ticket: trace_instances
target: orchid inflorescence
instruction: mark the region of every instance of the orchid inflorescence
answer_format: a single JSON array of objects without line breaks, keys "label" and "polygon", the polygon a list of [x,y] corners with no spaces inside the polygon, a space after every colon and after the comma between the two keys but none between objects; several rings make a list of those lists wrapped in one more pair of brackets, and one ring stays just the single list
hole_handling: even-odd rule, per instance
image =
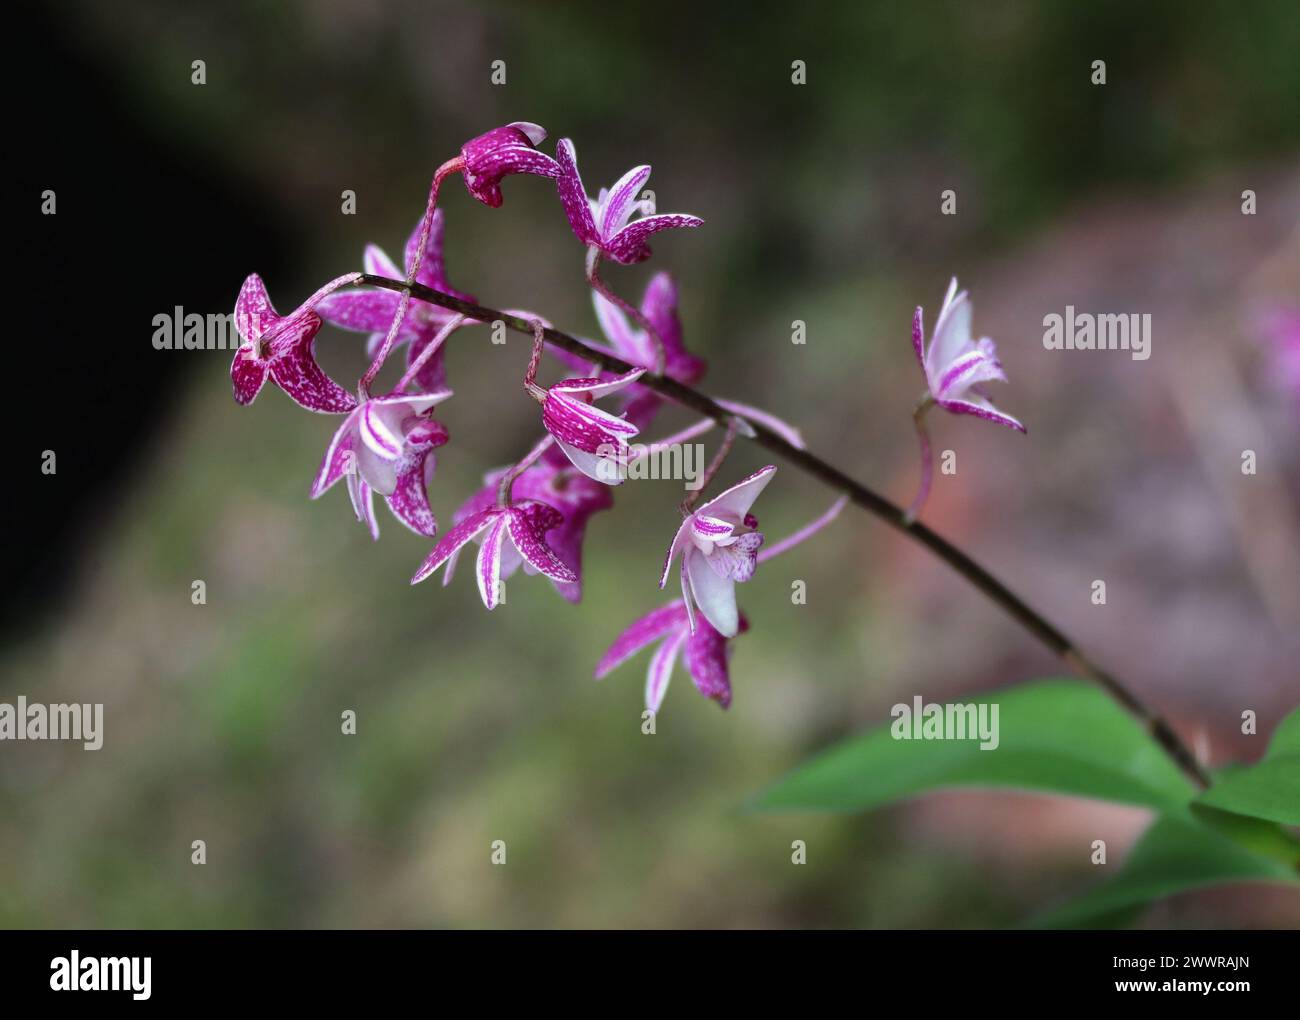
[{"label": "orchid inflorescence", "polygon": [[[433,411],[450,398],[443,353],[451,334],[485,322],[412,296],[417,285],[472,304],[474,299],[450,286],[443,258],[444,221],[438,202],[442,182],[459,174],[472,197],[493,209],[502,206],[501,181],[522,173],[552,179],[573,232],[586,249],[585,273],[606,345],[587,342],[592,359],[546,344],[547,320],[525,311],[508,313],[533,324],[534,342],[522,389],[540,405],[541,438],[519,462],[487,473],[483,487],[462,505],[410,581],[414,585],[443,567],[443,584],[450,583],[461,550],[477,543],[475,574],[481,599],[490,611],[501,602],[503,582],[518,570],[547,577],[562,597],[575,604],[581,599],[582,544],[590,517],[613,506],[612,492],[636,457],[703,433],[715,424],[711,417],[646,447],[628,443],[650,426],[667,398],[640,380],[647,374],[689,387],[699,381],[708,365],[684,347],[676,285],[666,272],[653,276],[638,306],[616,295],[599,273],[602,260],[634,265],[651,257],[650,239],[663,230],[700,227],[704,220],[688,214],[660,214],[638,194],[650,176],[650,166],[637,166],[593,199],[585,191],[571,140],[560,139],[553,159],[539,149],[547,134],[536,124],[516,122],[471,139],[435,173],[425,210],[405,246],[402,269],[377,245],[366,246],[363,273],[348,273],[327,283],[287,316],[278,316],[258,275],[246,278],[235,308],[241,342],[231,367],[235,399],[249,405],[269,379],[302,408],[343,416],[310,489],[313,500],[344,479],[357,519],[379,538],[373,496],[380,494],[397,520],[420,536],[438,537],[438,526],[428,498],[438,450],[450,436]],[[658,583],[663,588],[677,562],[682,596],[637,620],[615,640],[595,669],[598,678],[656,641],[644,691],[648,709],[658,711],[679,654],[700,693],[726,707],[732,699],[728,665],[731,640],[749,628],[737,605],[736,585],[750,581],[761,563],[809,538],[833,521],[847,501],[842,497],[808,526],[769,546],[751,509],[777,470],[768,465],[696,507],[694,501],[722,468],[734,438],[760,424],[799,451],[804,448],[798,430],[758,407],[718,400],[712,403],[733,416],[698,489],[684,501]],[[981,384],[1005,379],[991,339],[970,340],[970,302],[952,281],[927,352],[918,307],[912,336],[928,387],[915,416],[922,443],[922,483],[909,515],[918,513],[929,489],[930,457],[922,416],[932,405],[1023,429],[1019,422],[993,407]],[[329,378],[314,359],[314,343],[323,322],[367,334],[368,367],[353,393]],[[391,391],[373,394],[372,385],[392,352],[405,348],[405,369]],[[573,375],[545,388],[536,381],[543,354],[551,354]],[[401,282],[401,287],[350,289],[376,278]],[[617,358],[631,370],[611,373],[603,356]]]}]

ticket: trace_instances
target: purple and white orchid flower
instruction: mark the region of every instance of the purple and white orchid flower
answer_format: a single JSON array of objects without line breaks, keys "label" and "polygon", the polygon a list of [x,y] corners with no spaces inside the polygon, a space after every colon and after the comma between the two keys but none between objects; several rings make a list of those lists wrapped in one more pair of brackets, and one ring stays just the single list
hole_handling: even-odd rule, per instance
[{"label": "purple and white orchid flower", "polygon": [[541,126],[528,122],[513,122],[475,137],[462,146],[463,178],[470,195],[494,209],[502,204],[500,182],[505,176],[524,173],[553,178],[560,176],[561,168],[553,159],[535,148],[546,138],[546,132]]},{"label": "purple and white orchid flower", "polygon": [[758,560],[758,552],[765,538],[756,529],[757,521],[750,512],[752,505],[774,475],[777,467],[770,465],[756,472],[692,512],[683,521],[669,548],[659,584],[661,589],[665,586],[674,560],[681,553],[681,581],[683,598],[691,627],[695,626],[694,606],[698,608],[707,621],[724,637],[734,637],[739,631],[739,614],[736,603],[735,584],[752,579]]},{"label": "purple and white orchid flower", "polygon": [[349,414],[333,437],[311,490],[311,499],[318,498],[344,476],[357,519],[365,523],[374,539],[379,539],[379,530],[373,507],[373,492],[381,493],[395,517],[416,533],[432,538],[438,530],[429,502],[427,488],[436,467],[432,450],[448,441],[447,430],[429,415],[432,408],[452,395],[449,390],[432,393],[394,393],[368,399]]},{"label": "purple and white orchid flower", "polygon": [[627,440],[639,433],[639,429],[627,419],[594,407],[593,400],[616,392],[634,383],[646,370],[639,368],[611,379],[581,378],[564,380],[551,386],[546,392],[542,405],[543,425],[575,467],[590,478],[608,485],[617,485],[623,481],[628,455]]},{"label": "purple and white orchid flower", "polygon": [[[405,273],[401,272],[384,250],[375,244],[366,245],[363,261],[366,274],[404,281],[413,268],[419,266],[413,277],[417,283],[471,302],[476,298],[453,288],[447,279],[443,252],[444,220],[441,209],[434,211],[422,259],[418,255],[423,222],[417,223],[405,247]],[[391,326],[401,300],[397,292],[380,289],[362,289],[327,295],[316,307],[317,313],[326,321],[345,329],[369,333],[366,355],[374,357]],[[408,343],[407,366],[413,364],[431,341],[458,314],[440,306],[424,302],[409,302],[405,316],[396,333],[393,347]],[[414,379],[420,389],[430,393],[447,387],[443,353],[439,351],[423,364]]]},{"label": "purple and white orchid flower", "polygon": [[[699,692],[727,709],[732,696],[729,674],[730,640],[713,627],[708,619],[697,620],[692,628],[688,597],[657,609],[637,620],[618,637],[597,664],[594,677],[599,680],[656,640],[661,643],[650,661],[645,688],[646,708],[658,713],[679,653]],[[821,516],[775,544],[766,546],[758,556],[758,562],[765,562],[804,542],[834,521],[847,503],[847,497],[841,497]],[[749,626],[744,614],[738,614],[738,634],[747,632]]]},{"label": "purple and white orchid flower", "polygon": [[[687,214],[654,214],[651,203],[635,198],[648,179],[652,169],[646,164],[629,170],[612,188],[602,189],[595,200],[588,197],[577,166],[575,150],[571,139],[559,140],[556,152],[561,172],[557,180],[557,187],[570,224],[575,234],[582,243],[622,264],[633,264],[643,261],[652,254],[647,240],[654,234],[667,229],[701,226],[703,219]],[[628,222],[636,212],[643,214],[641,218]]]},{"label": "purple and white orchid flower", "polygon": [[491,610],[501,603],[502,583],[523,564],[558,582],[577,583],[578,577],[559,557],[547,542],[546,533],[560,526],[564,520],[563,514],[547,504],[534,500],[521,500],[509,506],[494,506],[472,514],[449,530],[438,543],[411,579],[411,584],[419,583],[444,564],[448,566],[444,579],[444,585],[450,581],[454,568],[454,559],[462,547],[474,540],[481,542],[476,573],[480,595],[486,607]]},{"label": "purple and white orchid flower", "polygon": [[358,406],[354,395],[329,378],[314,360],[314,341],[323,321],[312,309],[312,299],[286,317],[277,314],[259,274],[251,274],[242,286],[234,312],[236,326],[242,341],[231,364],[231,376],[235,399],[241,405],[252,404],[268,377],[293,400],[306,409],[322,413],[345,413]]},{"label": "purple and white orchid flower", "polygon": [[990,381],[1007,381],[993,341],[986,336],[974,342],[971,335],[971,305],[967,291],[957,292],[958,282],[953,277],[937,320],[928,350],[924,342],[923,309],[918,305],[914,315],[912,334],[915,353],[925,375],[930,398],[941,407],[953,413],[974,415],[1026,433],[1025,427],[1016,419],[998,410],[984,391],[983,384]]},{"label": "purple and white orchid flower", "polygon": [[[677,600],[640,618],[618,637],[598,663],[594,676],[599,680],[653,642],[660,642],[650,662],[645,689],[645,705],[652,712],[658,712],[667,689],[675,662],[680,656],[697,689],[704,696],[716,701],[724,709],[730,705],[732,694],[729,676],[730,641],[706,620],[700,621],[693,628],[687,603]],[[742,613],[738,618],[738,634],[748,630],[748,623]]]},{"label": "purple and white orchid flower", "polygon": [[[612,508],[614,499],[608,486],[597,483],[574,468],[561,456],[557,462],[544,457],[521,473],[512,482],[512,493],[518,497],[547,504],[563,513],[564,520],[547,534],[547,542],[556,555],[575,574],[575,581],[551,579],[556,591],[569,602],[577,604],[581,598],[582,545],[589,520],[593,514]],[[510,468],[503,468],[486,474],[483,487],[454,514],[453,521],[457,524],[497,504],[502,480]],[[447,561],[446,580],[450,580],[457,554],[453,554]],[[530,563],[524,562],[524,572],[535,572]]]}]

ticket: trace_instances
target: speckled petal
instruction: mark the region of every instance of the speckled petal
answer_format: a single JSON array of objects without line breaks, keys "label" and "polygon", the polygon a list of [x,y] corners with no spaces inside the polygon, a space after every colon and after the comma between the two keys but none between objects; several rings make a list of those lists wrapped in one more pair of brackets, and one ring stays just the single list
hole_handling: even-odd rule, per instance
[{"label": "speckled petal", "polygon": [[502,547],[506,539],[511,517],[510,513],[502,513],[497,515],[491,527],[485,536],[478,555],[476,575],[480,595],[487,609],[492,610],[500,603]]},{"label": "speckled petal", "polygon": [[608,240],[626,225],[628,219],[635,210],[635,199],[637,193],[650,177],[651,167],[646,164],[632,169],[623,175],[608,192],[603,203],[600,222],[596,225],[602,239]]},{"label": "speckled petal", "polygon": [[578,576],[556,556],[547,543],[545,537],[547,532],[563,523],[564,517],[560,512],[541,502],[529,500],[516,503],[507,515],[511,540],[521,556],[539,572],[555,580],[573,583],[578,580]]},{"label": "speckled petal", "polygon": [[655,233],[668,229],[698,227],[704,222],[701,218],[686,214],[663,214],[641,218],[624,227],[602,246],[607,254],[616,261],[623,264],[631,264],[643,261],[652,254],[647,240]]},{"label": "speckled petal", "polygon": [[764,536],[758,532],[748,532],[738,536],[730,544],[715,546],[711,554],[707,555],[706,559],[711,569],[722,577],[737,582],[747,582],[753,577],[757,563],[757,553],[764,540]]},{"label": "speckled petal", "polygon": [[267,373],[266,363],[256,358],[251,348],[242,345],[236,352],[231,365],[231,376],[234,395],[237,402],[242,405],[252,404],[264,384]]},{"label": "speckled petal", "polygon": [[356,461],[354,448],[357,412],[353,411],[344,421],[334,435],[322,461],[321,466],[310,490],[310,497],[314,499],[318,498],[348,472],[355,469]]},{"label": "speckled petal", "polygon": [[[345,413],[358,406],[355,396],[326,376],[313,357],[315,329],[301,334],[293,346],[276,354],[270,361],[270,373],[277,385],[295,402],[307,409],[321,413]],[[321,320],[312,314],[317,329]]]},{"label": "speckled petal", "polygon": [[412,584],[419,583],[445,563],[452,555],[492,525],[501,512],[496,509],[488,509],[473,515],[454,526],[445,533],[411,579]]},{"label": "speckled petal", "polygon": [[648,666],[645,693],[646,708],[653,712],[658,712],[669,685],[673,667],[680,651],[690,632],[685,629],[669,634],[656,650]]},{"label": "speckled petal", "polygon": [[557,180],[557,187],[563,207],[573,232],[583,244],[595,244],[601,240],[591,212],[590,203],[577,166],[575,149],[571,140],[566,138],[558,142],[556,150],[557,159],[561,172]]},{"label": "speckled petal", "polygon": [[379,540],[379,529],[373,506],[373,491],[363,478],[353,472],[346,475],[348,489],[354,511],[359,521],[365,524],[373,540]]},{"label": "speckled petal", "polygon": [[[358,331],[384,334],[389,329],[400,300],[399,294],[389,291],[376,289],[336,292],[323,298],[316,308],[317,313],[325,320],[341,328]],[[409,312],[403,330],[409,333],[407,326],[412,322]]]},{"label": "speckled petal", "polygon": [[1023,433],[1027,432],[1025,426],[1013,417],[1000,411],[986,398],[970,392],[961,399],[939,401],[939,406],[952,413],[973,415],[1014,429]]},{"label": "speckled petal", "polygon": [[635,621],[617,637],[601,658],[595,669],[595,677],[599,680],[656,640],[674,629],[687,630],[687,619],[685,606],[679,599],[667,605],[656,609]]},{"label": "speckled petal", "polygon": [[[717,702],[725,709],[731,702],[732,693],[729,678],[727,639],[705,620],[686,641],[684,655],[685,665],[700,693]],[[742,617],[739,629],[743,631],[745,624]]]},{"label": "speckled petal", "polygon": [[397,473],[395,490],[385,498],[392,513],[398,520],[415,533],[432,538],[437,532],[437,523],[429,502],[427,487],[432,477],[436,463],[434,454],[429,450],[420,455],[409,459]]},{"label": "speckled petal", "polygon": [[240,336],[246,341],[259,340],[265,329],[279,318],[270,300],[263,281],[258,274],[251,274],[245,281],[238,296],[235,311],[235,323]]}]

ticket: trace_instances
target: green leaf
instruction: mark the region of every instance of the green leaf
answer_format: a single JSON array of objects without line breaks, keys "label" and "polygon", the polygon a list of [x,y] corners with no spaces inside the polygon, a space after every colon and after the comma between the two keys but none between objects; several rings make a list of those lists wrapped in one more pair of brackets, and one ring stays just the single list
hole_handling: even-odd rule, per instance
[{"label": "green leaf", "polygon": [[1109,927],[1115,919],[1152,901],[1181,892],[1228,882],[1252,881],[1299,882],[1295,869],[1250,851],[1240,843],[1198,823],[1187,811],[1177,811],[1158,817],[1142,837],[1115,878],[1091,890],[1075,900],[1036,919],[1034,927]]},{"label": "green leaf", "polygon": [[1097,798],[1163,809],[1185,805],[1194,792],[1191,782],[1174,766],[1139,724],[1097,687],[1075,680],[1053,678],[982,696],[973,702],[998,706],[999,745],[983,751],[978,741],[894,739],[890,724],[856,736],[802,766],[756,797],[752,806],[760,810],[798,809],[840,811],[862,811],[943,787],[1012,787]]},{"label": "green leaf", "polygon": [[1197,803],[1241,815],[1292,825],[1300,825],[1300,710],[1296,710],[1278,725],[1265,758],[1255,764],[1226,771],[1215,777],[1214,784],[1197,798]]}]

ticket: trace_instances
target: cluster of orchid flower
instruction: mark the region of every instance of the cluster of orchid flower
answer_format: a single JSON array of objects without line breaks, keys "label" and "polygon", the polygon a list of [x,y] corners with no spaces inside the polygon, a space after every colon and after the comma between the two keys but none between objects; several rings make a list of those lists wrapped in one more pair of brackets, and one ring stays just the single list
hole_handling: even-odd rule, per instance
[{"label": "cluster of orchid flower", "polygon": [[[623,265],[643,262],[652,254],[647,240],[662,230],[700,226],[695,215],[656,214],[650,202],[637,197],[650,175],[650,166],[637,166],[593,199],[584,190],[571,141],[559,141],[554,159],[538,149],[546,134],[538,125],[520,122],[494,129],[468,142],[435,173],[424,214],[405,247],[404,272],[375,244],[365,248],[364,273],[405,283],[405,288],[344,290],[363,282],[363,273],[349,273],[327,283],[286,317],[277,314],[258,275],[248,276],[234,312],[242,343],[230,368],[237,402],[252,403],[268,377],[297,404],[312,411],[343,415],[310,490],[313,499],[344,479],[355,514],[378,539],[373,494],[380,493],[396,519],[419,535],[434,538],[439,530],[427,496],[437,449],[449,441],[448,431],[431,413],[452,395],[445,378],[444,344],[454,331],[481,323],[464,314],[411,298],[414,283],[472,303],[447,281],[443,257],[443,216],[437,205],[442,181],[459,173],[472,196],[492,208],[502,205],[501,179],[525,173],[554,180],[571,228],[586,249],[586,275],[607,345],[588,346],[637,367],[619,375],[545,343],[546,320],[527,312],[508,312],[533,323],[534,341],[523,390],[540,404],[544,436],[519,463],[486,474],[483,488],[464,504],[411,580],[417,584],[442,567],[445,586],[465,545],[477,543],[477,588],[489,611],[501,601],[503,582],[518,570],[543,575],[572,603],[581,598],[581,550],[588,520],[613,505],[611,488],[625,478],[630,460],[701,434],[715,424],[711,418],[635,452],[628,443],[655,418],[666,398],[638,381],[647,371],[688,386],[702,378],[707,364],[684,349],[675,284],[665,272],[652,277],[638,308],[611,291],[599,272],[604,258]],[[735,416],[697,491],[687,498],[658,583],[663,589],[677,560],[682,597],[640,618],[618,637],[596,667],[598,679],[655,642],[645,692],[647,708],[657,712],[679,657],[701,693],[726,707],[731,698],[728,664],[730,641],[749,626],[737,607],[735,585],[752,579],[757,565],[816,534],[839,514],[844,498],[796,534],[767,547],[751,507],[777,470],[769,464],[696,508],[694,501],[721,467],[735,435],[758,421],[801,447],[797,431],[761,409],[716,400]],[[914,513],[928,492],[930,465],[922,415],[932,404],[1024,429],[992,406],[980,384],[1004,377],[990,339],[970,340],[970,303],[953,281],[927,352],[918,307],[912,335],[929,388],[915,415],[922,439],[923,478]],[[367,334],[371,361],[354,394],[328,377],[314,359],[314,342],[323,321]],[[375,395],[370,389],[387,359],[399,346],[406,349],[405,370],[392,390]],[[578,374],[545,388],[535,382],[544,351]],[[604,397],[617,400],[614,412],[594,405]]]}]

